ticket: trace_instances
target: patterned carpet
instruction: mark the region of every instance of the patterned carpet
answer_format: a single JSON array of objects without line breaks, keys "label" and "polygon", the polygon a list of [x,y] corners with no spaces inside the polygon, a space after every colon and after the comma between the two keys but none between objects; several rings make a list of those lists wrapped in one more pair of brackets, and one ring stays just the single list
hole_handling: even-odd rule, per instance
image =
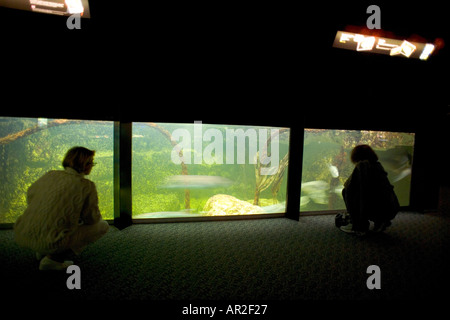
[{"label": "patterned carpet", "polygon": [[[449,242],[450,220],[444,217],[407,212],[401,212],[384,234],[372,235],[361,238],[346,234],[334,227],[334,216],[304,216],[298,222],[282,218],[255,220],[156,224],[135,224],[121,231],[113,227],[102,239],[88,247],[74,262],[81,268],[81,290],[69,290],[65,285],[69,275],[63,272],[40,272],[33,252],[20,248],[13,242],[13,230],[0,230],[0,240],[1,290],[7,300],[112,300],[237,300],[346,300],[449,299],[446,289],[449,283]],[[369,290],[365,284],[370,275],[366,272],[368,265],[379,265],[381,272],[381,290]]]}]

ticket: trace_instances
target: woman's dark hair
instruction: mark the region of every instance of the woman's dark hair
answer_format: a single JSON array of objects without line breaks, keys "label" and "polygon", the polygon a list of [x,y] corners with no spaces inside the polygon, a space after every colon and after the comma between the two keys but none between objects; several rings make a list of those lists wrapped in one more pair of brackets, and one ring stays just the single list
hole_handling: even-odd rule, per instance
[{"label": "woman's dark hair", "polygon": [[372,148],[368,145],[358,145],[352,150],[351,155],[351,159],[352,163],[356,164],[358,162],[362,161],[367,160],[370,162],[374,162],[378,161],[378,157]]}]

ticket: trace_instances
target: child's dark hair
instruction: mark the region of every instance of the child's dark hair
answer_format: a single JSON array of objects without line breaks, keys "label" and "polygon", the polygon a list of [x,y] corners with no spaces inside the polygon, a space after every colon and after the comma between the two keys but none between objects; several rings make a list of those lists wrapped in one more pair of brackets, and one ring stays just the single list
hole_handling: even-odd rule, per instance
[{"label": "child's dark hair", "polygon": [[352,150],[351,155],[351,159],[352,163],[356,164],[356,163],[364,160],[368,160],[370,162],[374,162],[378,161],[378,157],[372,148],[368,145],[358,145]]}]

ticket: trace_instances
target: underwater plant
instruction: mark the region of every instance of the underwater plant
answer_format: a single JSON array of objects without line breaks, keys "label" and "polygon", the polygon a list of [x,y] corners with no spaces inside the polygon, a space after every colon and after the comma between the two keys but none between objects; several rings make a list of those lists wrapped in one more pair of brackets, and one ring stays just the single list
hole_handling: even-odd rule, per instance
[{"label": "underwater plant", "polygon": [[96,183],[99,196],[99,203],[100,211],[104,219],[113,218],[113,129],[112,122],[83,120],[19,118],[0,117],[0,176],[2,180],[0,187],[0,223],[12,223],[26,208],[26,195],[29,186],[48,171],[62,169],[61,164],[63,156],[67,150],[75,145],[84,145],[97,151],[95,161],[99,164],[88,178]]},{"label": "underwater plant", "polygon": [[[180,158],[181,159],[184,159],[183,154],[183,149],[179,148],[178,144],[172,136],[172,135],[169,131],[157,124],[152,122],[146,122],[142,124],[144,124],[156,129],[160,132],[169,140],[171,144],[176,150]],[[184,192],[185,192],[185,209],[190,209],[190,191],[187,187]],[[187,165],[183,162],[185,161],[181,160],[180,165],[181,165],[181,174],[184,175],[188,175],[188,170]]]},{"label": "underwater plant", "polygon": [[362,144],[367,144],[373,147],[378,156],[381,163],[388,173],[388,177],[393,185],[401,205],[409,205],[409,197],[412,157],[414,145],[414,133],[357,130],[305,129],[304,142],[301,195],[300,208],[302,212],[309,211],[336,210],[345,209],[345,204],[342,198],[343,185],[351,173],[354,167],[349,158],[352,149],[356,146]]},{"label": "underwater plant", "polygon": [[[280,133],[283,138],[279,146],[273,147],[275,143],[268,143],[270,152],[277,152],[276,156],[269,153],[261,163],[261,171],[269,172],[265,180],[264,186],[256,186],[255,167],[258,163],[256,148],[253,144],[257,143],[263,156],[266,151],[262,151],[264,144],[268,141],[268,136],[260,133],[264,132],[272,134],[282,128],[275,128],[202,124],[205,130],[199,130],[198,123],[147,123],[135,122],[133,126],[133,216],[146,218],[155,217],[178,217],[207,215],[204,209],[207,200],[218,194],[225,194],[247,202],[253,203],[256,189],[259,198],[263,199],[266,207],[278,202],[277,197],[281,194],[281,203],[286,196],[286,182],[284,178],[288,162],[288,128],[282,129]],[[168,211],[165,206],[137,206],[138,199],[153,198],[155,202],[159,201],[152,195],[176,195],[179,203],[181,192],[189,191],[190,206],[181,206]],[[282,213],[285,205],[281,204],[271,209]],[[211,143],[203,145],[199,142],[200,137]],[[208,140],[208,133],[216,133],[212,140]],[[185,167],[180,175],[179,169],[180,164]],[[280,166],[277,157],[284,158]],[[185,159],[180,155],[180,151],[184,153]],[[230,136],[236,141],[229,141]],[[176,144],[172,138],[177,138]],[[264,173],[257,172],[263,177]],[[185,204],[187,199],[184,194]],[[265,201],[270,198],[270,203]]]},{"label": "underwater plant", "polygon": [[[283,180],[284,174],[289,162],[289,151],[283,158],[280,163],[278,167],[276,172],[270,175],[264,174],[266,175],[261,174],[261,170],[264,165],[265,160],[261,162],[259,158],[256,162],[255,169],[255,178],[256,182],[254,199],[253,204],[258,206],[259,204],[260,193],[271,185],[273,184],[272,191],[274,205],[277,201],[277,194],[280,188],[282,180]],[[280,130],[268,137],[264,148],[261,155],[259,151],[255,154],[257,158],[267,156],[267,149],[270,141],[274,135],[278,135],[289,132],[289,128],[281,128]]]}]

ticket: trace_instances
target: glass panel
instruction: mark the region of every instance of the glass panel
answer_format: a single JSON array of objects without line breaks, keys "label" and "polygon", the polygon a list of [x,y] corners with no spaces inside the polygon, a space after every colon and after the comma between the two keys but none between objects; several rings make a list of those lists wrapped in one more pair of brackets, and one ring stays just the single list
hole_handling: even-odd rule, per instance
[{"label": "glass panel", "polygon": [[135,123],[133,124],[132,145],[132,202],[133,218],[163,218],[244,215],[285,212],[286,201],[289,129],[283,128],[246,126],[231,126],[203,124],[199,121],[192,124],[154,123]]},{"label": "glass panel", "polygon": [[96,164],[88,178],[96,184],[99,198],[99,207],[104,219],[113,219],[113,122],[36,118],[22,118],[0,117],[0,181],[0,223],[14,223],[18,216],[22,214],[26,207],[26,195],[28,187],[35,181],[50,170],[62,170],[62,161],[66,152],[73,146],[83,146],[96,151],[95,160]]},{"label": "glass panel", "polygon": [[405,206],[409,205],[411,174],[411,168],[414,144],[414,133],[374,131],[340,130],[314,129],[305,129],[304,136],[304,144],[300,212],[311,211],[336,210],[346,209],[341,193],[345,182],[352,172],[354,167],[350,160],[350,153],[355,146],[361,144],[369,144],[377,154],[380,162],[388,173],[388,177],[399,199],[400,205]]}]

